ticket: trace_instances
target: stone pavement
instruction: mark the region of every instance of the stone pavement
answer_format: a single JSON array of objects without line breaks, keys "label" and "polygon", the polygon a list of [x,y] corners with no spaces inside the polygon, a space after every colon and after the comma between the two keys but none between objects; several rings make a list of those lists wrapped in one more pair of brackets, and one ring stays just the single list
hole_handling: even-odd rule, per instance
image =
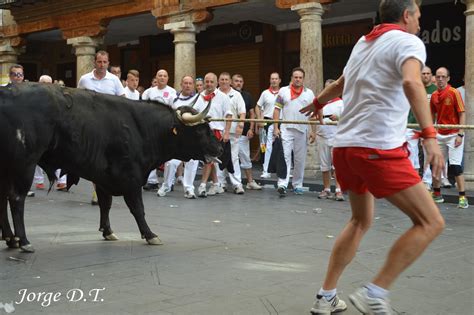
[{"label": "stone pavement", "polygon": [[[115,196],[111,213],[111,224],[120,241],[103,241],[98,230],[99,210],[89,204],[92,185],[84,180],[69,193],[39,191],[36,197],[28,199],[25,217],[29,239],[36,248],[36,254],[27,254],[6,248],[2,242],[0,248],[0,303],[20,302],[13,305],[18,314],[309,314],[315,292],[320,286],[334,239],[349,217],[348,203],[317,199],[313,191],[300,196],[291,194],[280,200],[273,189],[267,188],[260,192],[250,191],[241,196],[228,193],[204,199],[188,200],[183,197],[182,186],[162,199],[150,192],[143,193],[148,223],[164,242],[163,246],[148,246],[140,237],[136,224],[121,198]],[[435,314],[474,315],[474,228],[474,208],[460,210],[450,203],[440,207],[447,223],[446,229],[421,258],[403,274],[392,290],[391,299],[396,314]],[[347,294],[371,278],[383,262],[390,245],[410,224],[409,220],[385,201],[378,201],[373,227],[366,236],[356,257],[343,276],[339,286],[340,297],[347,300]],[[48,305],[49,296],[38,297],[39,292],[61,293]],[[343,315],[360,314],[349,304],[349,308]],[[5,312],[0,304],[0,315]]]}]

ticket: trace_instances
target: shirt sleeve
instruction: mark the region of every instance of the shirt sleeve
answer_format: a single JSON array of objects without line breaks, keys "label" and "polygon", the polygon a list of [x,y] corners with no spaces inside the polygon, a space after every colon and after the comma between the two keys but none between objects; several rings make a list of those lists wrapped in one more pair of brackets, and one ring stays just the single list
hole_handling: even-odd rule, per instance
[{"label": "shirt sleeve", "polygon": [[452,89],[455,102],[455,107],[457,112],[465,112],[465,109],[463,100],[458,90],[457,90],[453,88],[454,89]]},{"label": "shirt sleeve", "polygon": [[236,93],[234,97],[236,97],[236,100],[238,112],[239,116],[241,114],[246,114],[246,109],[245,102],[241,94],[242,93]]},{"label": "shirt sleeve", "polygon": [[275,101],[275,107],[281,109],[284,107],[284,100],[283,96],[279,93]]},{"label": "shirt sleeve", "polygon": [[120,96],[121,96],[125,94],[125,90],[120,80],[116,77],[114,78],[115,90],[115,95]]},{"label": "shirt sleeve", "polygon": [[264,92],[262,92],[257,102],[257,106],[258,106],[263,109],[264,107]]},{"label": "shirt sleeve", "polygon": [[402,67],[405,61],[411,58],[414,58],[420,61],[420,67],[423,67],[426,61],[426,50],[425,46],[421,40],[421,39],[411,34],[403,34],[410,36],[407,38],[400,38],[401,40],[397,42],[396,46],[396,50],[394,51],[395,55],[395,60],[397,68],[401,76],[402,73]]}]

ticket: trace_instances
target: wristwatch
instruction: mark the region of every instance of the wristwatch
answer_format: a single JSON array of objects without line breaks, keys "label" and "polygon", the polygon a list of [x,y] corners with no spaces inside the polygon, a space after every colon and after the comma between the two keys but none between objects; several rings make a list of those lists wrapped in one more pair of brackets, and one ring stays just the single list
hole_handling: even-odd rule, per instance
[{"label": "wristwatch", "polygon": [[464,137],[464,134],[460,133],[459,133],[456,135],[462,138]]}]

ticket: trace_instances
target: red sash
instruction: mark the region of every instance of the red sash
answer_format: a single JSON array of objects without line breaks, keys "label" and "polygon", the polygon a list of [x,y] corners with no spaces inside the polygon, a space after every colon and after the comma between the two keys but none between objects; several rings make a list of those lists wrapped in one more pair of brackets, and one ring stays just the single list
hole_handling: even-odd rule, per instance
[{"label": "red sash", "polygon": [[365,36],[366,41],[372,41],[376,39],[385,33],[394,30],[398,30],[406,32],[406,29],[402,28],[401,26],[397,24],[384,23],[378,25],[374,27],[370,33],[366,35]]},{"label": "red sash", "polygon": [[213,98],[215,97],[215,93],[213,92],[207,95],[203,95],[203,99],[208,102]]},{"label": "red sash", "polygon": [[302,85],[299,90],[299,92],[291,83],[290,87],[291,95],[291,100],[293,100],[297,98],[302,94],[304,88]]}]

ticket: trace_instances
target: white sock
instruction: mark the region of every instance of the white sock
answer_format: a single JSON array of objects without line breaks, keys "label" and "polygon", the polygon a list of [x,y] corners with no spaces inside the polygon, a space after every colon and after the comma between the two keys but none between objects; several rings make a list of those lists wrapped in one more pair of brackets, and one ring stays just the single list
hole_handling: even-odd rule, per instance
[{"label": "white sock", "polygon": [[337,293],[337,289],[336,288],[331,290],[325,290],[322,288],[321,288],[318,293],[318,295],[322,296],[328,301],[335,297]]},{"label": "white sock", "polygon": [[326,188],[323,190],[330,193],[331,191],[331,189],[330,188]]},{"label": "white sock", "polygon": [[372,283],[370,283],[364,286],[368,289],[368,296],[372,298],[377,298],[386,299],[389,293],[389,291],[376,285]]},{"label": "white sock", "polygon": [[337,192],[341,192],[341,189],[340,188],[336,188],[335,190],[336,194]]}]

